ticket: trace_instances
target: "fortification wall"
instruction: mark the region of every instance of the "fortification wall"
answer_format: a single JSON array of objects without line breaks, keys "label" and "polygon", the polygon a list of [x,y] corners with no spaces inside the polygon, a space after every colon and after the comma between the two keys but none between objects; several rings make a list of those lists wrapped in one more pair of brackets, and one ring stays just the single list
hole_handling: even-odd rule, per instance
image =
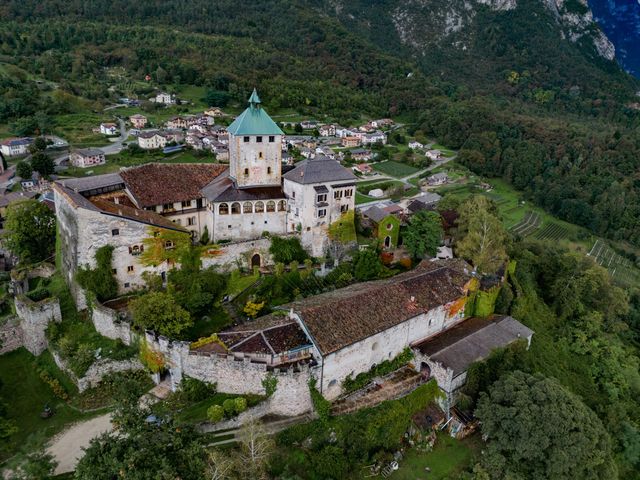
[{"label": "fortification wall", "polygon": [[0,355],[18,349],[24,345],[24,335],[22,327],[18,318],[16,317],[10,317],[0,327]]},{"label": "fortification wall", "polygon": [[108,338],[116,340],[120,340],[126,345],[130,345],[134,340],[134,334],[129,323],[120,319],[118,312],[95,301],[92,307],[92,321],[97,332]]},{"label": "fortification wall", "polygon": [[15,298],[15,307],[16,313],[21,320],[20,324],[23,332],[23,345],[34,355],[39,355],[49,346],[46,337],[46,330],[50,321],[60,322],[62,318],[60,309],[59,300],[56,298],[50,298],[35,302],[23,295],[20,295]]},{"label": "fortification wall", "polygon": [[239,268],[240,266],[250,268],[252,259],[255,254],[260,255],[260,266],[272,265],[274,262],[269,250],[271,243],[270,238],[261,238],[254,240],[227,243],[214,248],[207,249],[202,258],[203,268],[214,266],[223,271],[231,271]]},{"label": "fortification wall", "polygon": [[313,409],[308,384],[309,380],[314,373],[308,366],[300,366],[296,369],[268,369],[266,364],[252,362],[247,359],[237,360],[232,356],[199,354],[190,351],[188,342],[173,342],[162,336],[157,337],[148,331],[145,337],[150,348],[164,355],[171,376],[172,388],[177,389],[184,375],[185,376],[216,384],[219,392],[237,394],[252,394],[265,395],[264,380],[271,375],[277,379],[277,389],[267,402],[268,409],[267,413],[288,416],[300,415]]}]

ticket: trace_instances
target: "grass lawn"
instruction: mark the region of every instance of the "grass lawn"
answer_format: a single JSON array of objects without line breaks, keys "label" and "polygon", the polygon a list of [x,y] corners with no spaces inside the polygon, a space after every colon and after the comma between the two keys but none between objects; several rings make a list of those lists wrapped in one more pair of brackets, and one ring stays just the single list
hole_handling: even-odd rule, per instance
[{"label": "grass lawn", "polygon": [[[0,462],[21,450],[31,450],[42,446],[44,442],[59,431],[66,425],[72,422],[88,418],[99,413],[83,414],[73,409],[62,400],[53,395],[52,388],[39,377],[39,370],[45,369],[51,377],[57,379],[71,397],[77,395],[77,390],[68,377],[58,369],[49,353],[45,352],[39,357],[35,357],[23,348],[0,356],[0,377],[2,384],[0,396],[6,404],[9,418],[15,421],[19,430],[6,441],[0,443]],[[40,414],[46,403],[54,410],[54,415],[47,419],[41,419]]]},{"label": "grass lawn", "polygon": [[355,203],[356,205],[370,203],[380,199],[376,198],[368,197],[356,191],[355,196]]},{"label": "grass lawn", "polygon": [[104,135],[93,133],[92,129],[97,127],[104,122],[114,122],[115,120],[112,112],[103,113],[84,113],[66,114],[54,116],[56,126],[54,132],[69,142],[72,147],[82,147],[107,145],[111,142]]},{"label": "grass lawn", "polygon": [[237,295],[243,291],[258,280],[260,274],[242,275],[237,269],[231,273],[227,286],[226,292],[229,296],[233,297]]},{"label": "grass lawn", "polygon": [[250,407],[254,406],[264,399],[262,396],[256,395],[238,395],[222,393],[217,392],[205,400],[193,404],[185,408],[178,413],[175,418],[180,422],[193,423],[203,422],[207,420],[206,410],[214,405],[222,405],[225,400],[235,398],[242,396],[247,399],[247,406]]},{"label": "grass lawn", "polygon": [[116,172],[122,167],[129,167],[153,162],[164,163],[214,163],[214,157],[210,155],[202,156],[197,156],[192,152],[188,150],[168,155],[164,155],[161,151],[149,151],[138,154],[132,155],[126,152],[114,155],[106,156],[106,164],[87,168],[70,167],[62,173],[66,176],[80,177],[97,175]]},{"label": "grass lawn", "polygon": [[[401,461],[399,470],[392,474],[391,478],[395,480],[414,480],[418,479],[433,480],[442,480],[451,478],[460,473],[471,464],[474,457],[481,449],[481,441],[477,434],[461,441],[455,439],[446,434],[440,434],[432,452],[422,453],[415,450],[409,451],[406,457]],[[430,467],[430,472],[425,471],[425,467]]]},{"label": "grass lawn", "polygon": [[390,160],[386,161],[372,164],[372,167],[376,170],[387,175],[395,177],[403,177],[411,175],[416,173],[420,170],[413,167],[405,164]]},{"label": "grass lawn", "polygon": [[366,195],[370,191],[376,189],[386,190],[390,188],[402,185],[402,181],[392,180],[376,180],[378,181],[364,182],[358,182],[356,185],[356,189],[357,191]]},{"label": "grass lawn", "polygon": [[433,143],[430,147],[430,149],[435,150],[440,150],[445,157],[452,157],[456,155],[456,152],[442,145],[437,143]]}]

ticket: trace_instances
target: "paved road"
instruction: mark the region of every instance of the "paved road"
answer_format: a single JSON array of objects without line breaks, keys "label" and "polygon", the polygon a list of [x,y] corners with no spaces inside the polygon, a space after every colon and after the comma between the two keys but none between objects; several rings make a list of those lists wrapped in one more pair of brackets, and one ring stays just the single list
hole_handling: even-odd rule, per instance
[{"label": "paved road", "polygon": [[80,422],[70,427],[52,439],[49,446],[46,451],[53,456],[58,463],[54,473],[58,475],[65,473],[74,471],[79,459],[84,455],[83,448],[87,447],[92,439],[112,430],[113,426],[111,422],[111,414],[109,413],[86,421]]},{"label": "paved road", "polygon": [[129,133],[122,118],[118,118],[120,132],[120,136],[114,140],[111,144],[101,147],[97,147],[105,153],[105,155],[109,155],[118,153],[122,150],[123,146],[123,142],[128,138]]}]

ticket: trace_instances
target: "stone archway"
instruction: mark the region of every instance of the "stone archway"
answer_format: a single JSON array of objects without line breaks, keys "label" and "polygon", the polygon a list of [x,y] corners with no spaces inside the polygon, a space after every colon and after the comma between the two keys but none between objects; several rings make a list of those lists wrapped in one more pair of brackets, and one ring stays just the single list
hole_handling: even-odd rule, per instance
[{"label": "stone archway", "polygon": [[251,268],[256,267],[261,267],[261,258],[260,254],[256,253],[251,257]]},{"label": "stone archway", "polygon": [[425,362],[421,362],[420,371],[421,376],[422,376],[425,381],[429,379],[431,376],[431,369],[429,365]]},{"label": "stone archway", "polygon": [[391,240],[390,236],[386,236],[384,240],[384,246],[385,248],[389,248],[391,245]]}]

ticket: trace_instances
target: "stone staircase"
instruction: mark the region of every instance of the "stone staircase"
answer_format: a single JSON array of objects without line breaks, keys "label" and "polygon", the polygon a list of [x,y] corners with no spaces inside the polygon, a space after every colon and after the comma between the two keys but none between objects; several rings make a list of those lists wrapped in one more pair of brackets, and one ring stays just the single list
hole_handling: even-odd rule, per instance
[{"label": "stone staircase", "polygon": [[419,373],[408,367],[404,367],[380,379],[376,379],[366,386],[339,399],[332,406],[331,411],[332,415],[339,415],[348,414],[364,408],[370,408],[379,404],[385,401],[400,398],[409,394],[419,386],[425,382],[425,378]]}]

